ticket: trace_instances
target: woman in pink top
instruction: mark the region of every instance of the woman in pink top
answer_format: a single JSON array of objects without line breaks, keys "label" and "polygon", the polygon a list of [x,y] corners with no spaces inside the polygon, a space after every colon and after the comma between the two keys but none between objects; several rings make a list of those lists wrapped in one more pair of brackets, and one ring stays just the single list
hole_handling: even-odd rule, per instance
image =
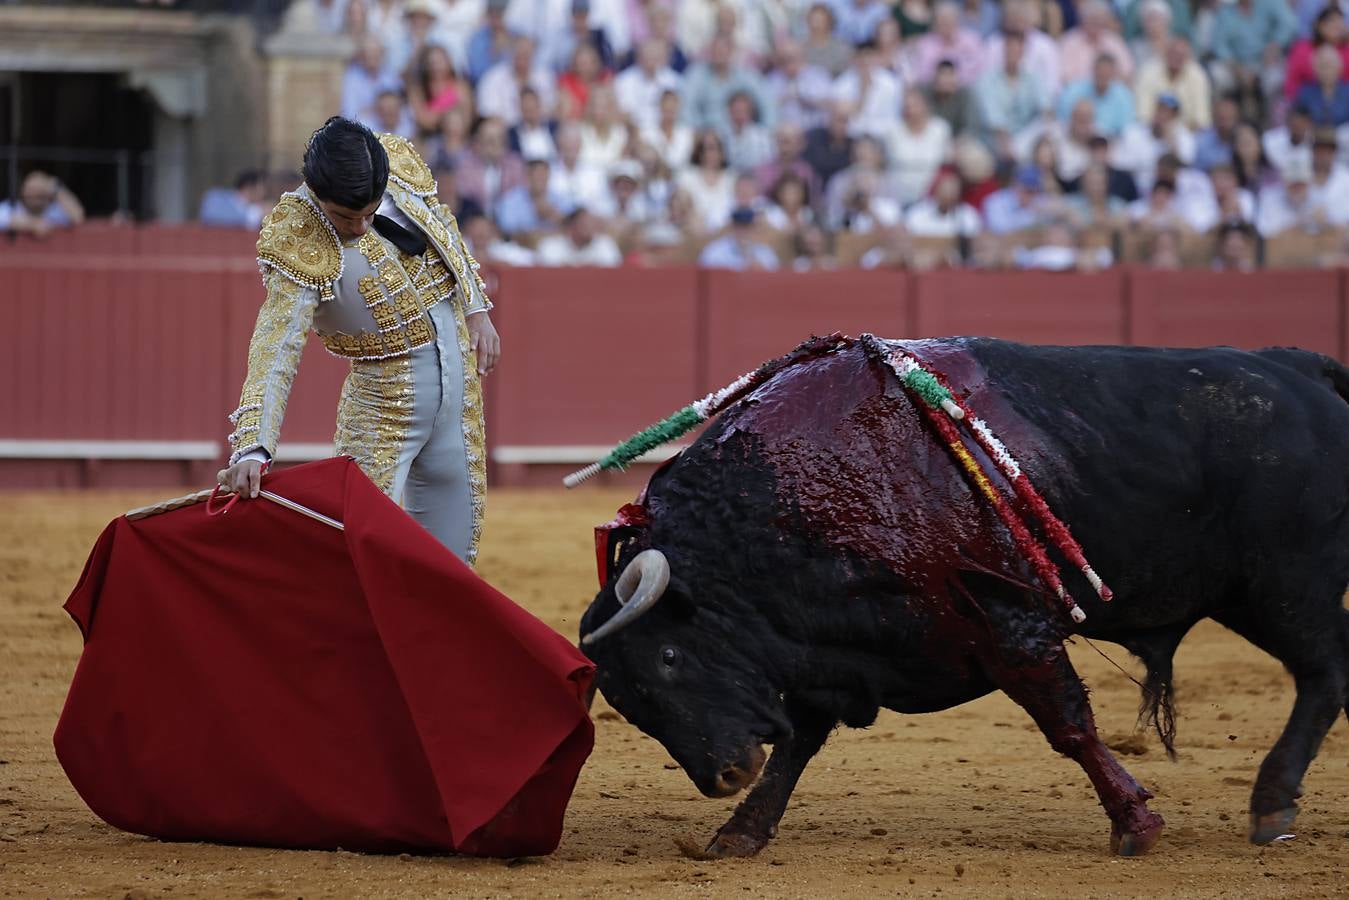
[{"label": "woman in pink top", "polygon": [[950,60],[954,65],[961,85],[968,86],[974,83],[983,71],[984,53],[982,41],[977,33],[961,27],[961,7],[952,0],[945,0],[935,7],[932,30],[914,41],[911,63],[911,72],[915,81],[925,84],[933,80],[938,64],[944,60]]},{"label": "woman in pink top", "polygon": [[1334,46],[1339,52],[1344,65],[1344,71],[1349,73],[1349,34],[1343,13],[1336,6],[1328,6],[1317,15],[1311,39],[1297,40],[1290,49],[1286,67],[1284,90],[1285,98],[1291,102],[1303,86],[1318,83],[1313,63],[1317,49],[1323,44]]},{"label": "woman in pink top", "polygon": [[408,98],[419,133],[430,134],[438,132],[445,114],[452,109],[462,107],[471,120],[472,114],[472,102],[471,89],[466,80],[458,75],[446,50],[438,45],[432,44],[425,47],[418,56],[408,88]]}]

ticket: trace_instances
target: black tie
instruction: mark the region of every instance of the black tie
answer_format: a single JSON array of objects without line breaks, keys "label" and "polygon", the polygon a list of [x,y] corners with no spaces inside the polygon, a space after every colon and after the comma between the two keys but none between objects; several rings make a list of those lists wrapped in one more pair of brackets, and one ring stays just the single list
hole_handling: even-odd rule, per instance
[{"label": "black tie", "polygon": [[411,256],[420,256],[427,250],[427,242],[422,236],[403,227],[390,218],[376,213],[374,217],[373,226],[378,233],[396,246],[404,253]]}]

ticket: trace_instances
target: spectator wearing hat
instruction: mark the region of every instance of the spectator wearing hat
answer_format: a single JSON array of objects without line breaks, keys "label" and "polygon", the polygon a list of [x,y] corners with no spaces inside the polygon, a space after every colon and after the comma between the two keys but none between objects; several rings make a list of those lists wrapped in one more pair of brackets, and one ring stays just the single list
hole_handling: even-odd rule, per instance
[{"label": "spectator wearing hat", "polygon": [[847,69],[852,59],[853,51],[851,46],[837,37],[835,33],[836,18],[832,6],[824,2],[816,2],[809,7],[806,18],[807,31],[803,51],[806,64],[818,67],[829,73],[830,77],[838,77]]},{"label": "spectator wearing hat", "polygon": [[544,266],[573,266],[618,267],[622,262],[622,254],[614,239],[601,231],[594,215],[584,207],[578,207],[565,217],[561,233],[547,236],[539,242],[536,253],[538,264]]},{"label": "spectator wearing hat", "polygon": [[246,170],[237,177],[233,188],[214,188],[207,191],[203,197],[200,208],[199,219],[202,224],[221,227],[257,230],[266,212],[264,204],[267,199],[267,181],[264,173],[259,170]]},{"label": "spectator wearing hat", "polygon": [[1312,156],[1312,176],[1309,187],[1314,202],[1327,211],[1330,221],[1337,226],[1349,225],[1349,170],[1338,161],[1338,138],[1335,130],[1330,128],[1318,128],[1315,133]]},{"label": "spectator wearing hat", "polygon": [[511,151],[525,158],[554,159],[557,155],[555,139],[558,126],[557,120],[547,116],[537,91],[527,85],[520,91],[520,121],[508,130],[508,140]]},{"label": "spectator wearing hat", "polygon": [[513,39],[510,59],[494,65],[482,78],[478,85],[478,111],[482,116],[501,119],[508,127],[517,123],[520,118],[519,101],[520,91],[526,84],[535,90],[545,110],[552,111],[556,101],[555,79],[548,69],[536,60],[536,44],[532,38],[521,35]]},{"label": "spectator wearing hat", "polygon": [[1315,125],[1336,127],[1349,123],[1349,84],[1344,81],[1344,65],[1339,50],[1326,43],[1315,52],[1313,64],[1317,82],[1302,86],[1296,96],[1296,105],[1306,109]]},{"label": "spectator wearing hat", "polygon": [[1262,137],[1262,143],[1266,156],[1274,167],[1281,169],[1288,160],[1294,157],[1303,157],[1310,165],[1313,134],[1313,124],[1309,111],[1302,106],[1294,105],[1290,110],[1283,125],[1267,130]]},{"label": "spectator wearing hat", "polygon": [[827,117],[832,91],[832,78],[825,69],[806,63],[803,45],[791,39],[784,39],[777,44],[776,65],[766,77],[765,89],[776,110],[778,121],[793,123],[804,130],[822,125]]},{"label": "spectator wearing hat", "polygon": [[1182,121],[1189,130],[1200,130],[1210,126],[1211,96],[1209,77],[1193,56],[1190,43],[1184,37],[1174,37],[1167,43],[1163,58],[1149,60],[1141,65],[1133,85],[1137,106],[1138,121],[1151,121],[1158,97],[1165,94],[1176,98],[1183,112]]},{"label": "spectator wearing hat", "polygon": [[698,264],[702,267],[742,271],[753,270],[772,271],[779,267],[778,258],[771,248],[755,239],[754,229],[756,218],[755,212],[747,207],[737,207],[730,215],[731,231],[707,245],[699,255]]},{"label": "spectator wearing hat", "polygon": [[620,159],[611,165],[608,171],[609,196],[603,210],[594,210],[608,220],[609,231],[621,243],[627,235],[631,234],[633,226],[644,226],[654,219],[657,211],[647,194],[642,191],[643,169],[640,163],[633,159]]},{"label": "spectator wearing hat", "polygon": [[932,30],[913,41],[911,45],[910,76],[916,81],[925,84],[936,79],[939,64],[944,62],[961,64],[953,72],[960,86],[969,86],[975,83],[983,70],[984,62],[983,41],[978,33],[963,26],[961,22],[959,3],[954,0],[941,0],[934,8]]},{"label": "spectator wearing hat", "polygon": [[1135,72],[1132,55],[1125,41],[1115,29],[1114,13],[1106,0],[1085,0],[1078,5],[1079,25],[1066,32],[1060,42],[1060,77],[1065,85],[1091,78],[1098,59],[1104,54],[1113,59],[1119,77],[1128,82]]},{"label": "spectator wearing hat", "polygon": [[950,60],[943,60],[937,64],[934,77],[931,82],[923,87],[929,107],[934,115],[946,121],[954,135],[976,132],[981,126],[976,100],[971,88],[962,85],[958,77],[956,64]]},{"label": "spectator wearing hat", "polygon": [[1059,96],[1058,115],[1061,120],[1066,120],[1079,100],[1089,99],[1094,113],[1094,129],[1103,135],[1116,136],[1135,119],[1135,101],[1131,91],[1120,78],[1117,62],[1110,53],[1102,53],[1095,60],[1090,77],[1068,83]]},{"label": "spectator wearing hat", "polygon": [[975,87],[975,96],[988,141],[998,157],[1005,159],[1012,157],[1014,144],[1019,136],[1037,123],[1046,107],[1047,92],[1037,76],[1026,69],[1023,62],[1025,39],[1023,35],[1013,32],[1006,35],[1001,44],[1000,64],[986,71]]},{"label": "spectator wearing hat", "polygon": [[393,32],[391,37],[386,38],[386,56],[389,67],[401,75],[406,74],[423,49],[432,44],[442,42],[438,27],[442,8],[437,0],[405,0],[402,9],[402,27]]},{"label": "spectator wearing hat", "polygon": [[466,51],[468,73],[471,81],[476,84],[492,67],[509,60],[515,35],[506,25],[505,14],[509,0],[486,0],[485,22],[469,37]]},{"label": "spectator wearing hat", "polygon": [[1329,226],[1329,220],[1323,208],[1313,200],[1310,189],[1312,170],[1310,162],[1301,158],[1293,158],[1280,169],[1280,183],[1269,185],[1260,192],[1258,208],[1255,224],[1260,234],[1268,239],[1292,230],[1314,233]]},{"label": "spectator wearing hat", "polygon": [[401,80],[397,72],[385,63],[385,50],[383,42],[373,35],[367,35],[358,42],[357,54],[344,70],[341,92],[341,110],[344,117],[357,119],[373,107],[378,96],[385,91],[401,89]]},{"label": "spectator wearing hat", "polygon": [[1041,224],[1044,206],[1042,174],[1036,166],[1027,164],[1018,168],[1011,185],[990,195],[985,202],[983,211],[985,225],[988,231],[997,234],[1005,234],[1034,227]]},{"label": "spectator wearing hat", "polygon": [[525,183],[504,193],[495,208],[495,221],[503,233],[514,239],[536,236],[539,232],[555,230],[571,210],[567,198],[550,189],[550,164],[546,158],[533,158],[525,162]]},{"label": "spectator wearing hat", "polygon": [[1118,166],[1131,172],[1139,186],[1149,184],[1159,158],[1166,154],[1173,154],[1186,166],[1192,164],[1195,154],[1195,140],[1193,134],[1182,124],[1179,101],[1173,95],[1165,94],[1158,98],[1151,121],[1135,123],[1124,130],[1115,150],[1115,161]]},{"label": "spectator wearing hat", "polygon": [[658,38],[649,38],[638,46],[636,64],[625,69],[614,78],[614,88],[619,107],[639,131],[654,129],[659,122],[661,97],[667,91],[679,92],[680,77],[668,64],[669,53],[666,43]]},{"label": "spectator wearing hat", "polygon": [[716,129],[724,133],[729,125],[728,114],[730,96],[744,92],[754,99],[754,105],[760,112],[763,124],[771,128],[774,123],[773,116],[761,78],[754,70],[733,63],[734,45],[730,36],[718,35],[710,42],[707,61],[692,65],[685,76],[682,95],[684,121],[696,130]]}]

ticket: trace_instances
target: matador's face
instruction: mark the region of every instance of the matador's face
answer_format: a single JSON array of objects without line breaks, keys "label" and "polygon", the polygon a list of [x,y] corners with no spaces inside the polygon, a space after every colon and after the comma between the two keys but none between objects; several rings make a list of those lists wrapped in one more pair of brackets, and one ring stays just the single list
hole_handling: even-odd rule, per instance
[{"label": "matador's face", "polygon": [[372,226],[374,215],[380,204],[379,200],[360,210],[355,210],[330,201],[320,200],[318,204],[335,229],[340,240],[347,242],[363,236]]}]

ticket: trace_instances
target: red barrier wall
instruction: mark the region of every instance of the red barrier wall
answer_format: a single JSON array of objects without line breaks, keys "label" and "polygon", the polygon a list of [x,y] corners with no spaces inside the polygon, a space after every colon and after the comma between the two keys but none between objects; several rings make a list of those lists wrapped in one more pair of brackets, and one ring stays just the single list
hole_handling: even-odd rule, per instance
[{"label": "red barrier wall", "polygon": [[[1349,287],[1341,271],[1228,274],[1115,270],[1097,274],[857,271],[801,274],[628,269],[504,269],[490,275],[505,354],[501,368],[487,381],[490,443],[495,484],[547,480],[586,461],[585,455],[610,445],[816,333],[870,331],[888,337],[968,333],[1052,343],[1296,345],[1349,359]],[[94,244],[132,248],[116,255],[0,252],[0,313],[10,329],[9,352],[0,359],[0,441],[182,441],[223,443],[246,366],[247,344],[263,293],[254,261],[240,234],[187,229],[106,229],[94,235]],[[100,483],[207,483],[218,461],[128,460],[95,466],[82,459],[31,459],[12,452],[0,460],[0,486]],[[281,443],[328,444],[332,439],[335,402],[348,365],[310,342],[289,405]],[[142,256],[143,249],[177,246],[178,254]]]}]

